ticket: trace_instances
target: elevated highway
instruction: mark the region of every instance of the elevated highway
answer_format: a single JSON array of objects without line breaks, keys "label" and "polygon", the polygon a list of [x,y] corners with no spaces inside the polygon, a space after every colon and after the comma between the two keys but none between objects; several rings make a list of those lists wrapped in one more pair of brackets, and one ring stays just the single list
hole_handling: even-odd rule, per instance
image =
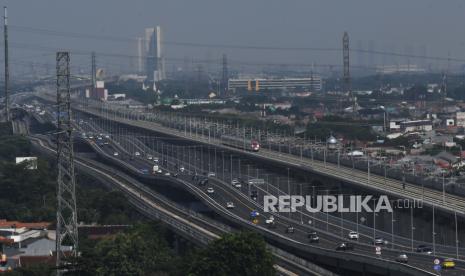
[{"label": "elevated highway", "polygon": [[[125,193],[131,204],[148,217],[157,220],[161,220],[177,233],[198,244],[204,246],[214,240],[220,238],[220,235],[226,233],[234,231],[231,227],[217,222],[176,204],[159,194],[148,188],[137,180],[126,175],[117,170],[90,159],[76,155],[76,165],[79,170],[99,179],[106,183],[111,188],[115,188]],[[278,275],[285,275],[289,276],[300,275],[323,275],[332,276],[336,274],[324,269],[294,255],[288,253],[269,244],[269,248],[275,256],[277,264],[275,266]],[[50,140],[45,137],[37,136],[31,136],[30,138],[38,151],[48,155],[53,155],[56,153]]]}]

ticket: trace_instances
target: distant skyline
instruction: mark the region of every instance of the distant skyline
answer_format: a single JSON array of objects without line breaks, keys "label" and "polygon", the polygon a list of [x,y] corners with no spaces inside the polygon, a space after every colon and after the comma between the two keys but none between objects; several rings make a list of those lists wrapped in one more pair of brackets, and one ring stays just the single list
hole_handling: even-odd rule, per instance
[{"label": "distant skyline", "polygon": [[[439,1],[435,0],[393,0],[387,1],[365,0],[237,0],[233,1],[219,0],[131,0],[83,0],[75,1],[44,0],[40,1],[1,1],[9,10],[11,60],[13,70],[31,70],[30,63],[35,62],[37,68],[49,63],[54,70],[54,49],[71,49],[73,65],[80,65],[86,71],[91,59],[84,54],[96,50],[98,64],[115,69],[136,68],[137,37],[143,36],[145,28],[160,25],[163,29],[165,41],[223,45],[248,45],[252,46],[341,48],[342,33],[348,30],[352,49],[362,47],[367,50],[397,52],[405,54],[437,56],[465,59],[465,2],[458,0]],[[288,51],[189,47],[167,44],[164,49],[167,60],[166,70],[181,66],[185,57],[201,60],[218,60],[218,64],[208,64],[209,70],[219,70],[222,53],[226,53],[232,65],[237,61],[253,64],[283,63],[288,64],[328,64],[341,65],[342,53],[335,51]],[[408,58],[366,54],[362,56],[352,52],[351,59],[352,65],[406,63]],[[44,32],[35,32],[18,26],[73,33],[130,38],[132,42],[90,39],[71,35],[66,37],[51,36]],[[439,69],[447,67],[447,61],[416,60],[410,62],[426,66],[431,63]],[[112,57],[99,57],[98,53],[119,54]],[[463,62],[451,62],[451,67],[457,68]],[[249,66],[243,63],[242,68]]]}]

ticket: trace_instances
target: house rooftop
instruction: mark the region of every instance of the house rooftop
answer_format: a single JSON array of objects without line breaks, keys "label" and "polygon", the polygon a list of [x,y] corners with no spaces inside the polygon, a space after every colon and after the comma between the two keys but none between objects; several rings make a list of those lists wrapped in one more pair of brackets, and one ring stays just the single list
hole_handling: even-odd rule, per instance
[{"label": "house rooftop", "polygon": [[3,228],[21,228],[36,229],[40,229],[40,230],[44,229],[48,229],[52,224],[52,222],[31,222],[33,223],[14,221],[8,221],[5,219],[0,219],[0,229]]}]

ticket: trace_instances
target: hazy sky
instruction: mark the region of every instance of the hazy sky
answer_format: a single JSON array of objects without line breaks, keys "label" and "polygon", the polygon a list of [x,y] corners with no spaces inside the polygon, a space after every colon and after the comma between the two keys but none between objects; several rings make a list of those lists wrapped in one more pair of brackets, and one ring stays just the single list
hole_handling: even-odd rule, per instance
[{"label": "hazy sky", "polygon": [[[145,27],[159,25],[163,27],[165,41],[231,45],[259,45],[285,47],[308,47],[341,48],[342,32],[349,31],[352,49],[360,47],[380,51],[391,51],[419,55],[448,56],[465,59],[465,2],[460,0],[277,0],[75,0],[12,0],[2,2],[9,8],[10,37],[13,66],[24,67],[29,60],[54,64],[53,51],[57,48],[69,48],[77,54],[94,50],[98,53],[108,52],[132,56],[136,54],[136,43],[68,37],[49,36],[43,32],[35,33],[14,26],[30,27],[75,33],[133,38],[142,35]],[[194,57],[198,59],[218,59],[224,51],[231,60],[254,63],[268,63],[341,64],[341,52],[248,50],[241,49],[189,48],[167,44],[165,48],[165,55],[170,58]],[[351,57],[352,63],[406,63],[405,58],[375,56],[372,62],[367,54],[363,58],[354,53]],[[106,62],[108,66],[126,66],[132,62],[129,57],[100,58],[101,63]],[[86,66],[89,62],[89,56],[73,56],[75,62]]]}]

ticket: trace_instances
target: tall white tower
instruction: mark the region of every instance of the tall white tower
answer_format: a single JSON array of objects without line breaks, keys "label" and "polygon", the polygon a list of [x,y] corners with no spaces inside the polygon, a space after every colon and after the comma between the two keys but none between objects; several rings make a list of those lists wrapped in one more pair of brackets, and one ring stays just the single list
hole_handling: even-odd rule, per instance
[{"label": "tall white tower", "polygon": [[142,37],[138,37],[137,40],[137,73],[140,74],[143,72],[143,55],[144,51],[143,44],[143,39]]},{"label": "tall white tower", "polygon": [[158,26],[154,28],[146,28],[145,31],[146,68],[147,80],[150,81],[157,81],[165,79],[164,60],[162,48],[162,33],[161,28],[162,27]]}]

